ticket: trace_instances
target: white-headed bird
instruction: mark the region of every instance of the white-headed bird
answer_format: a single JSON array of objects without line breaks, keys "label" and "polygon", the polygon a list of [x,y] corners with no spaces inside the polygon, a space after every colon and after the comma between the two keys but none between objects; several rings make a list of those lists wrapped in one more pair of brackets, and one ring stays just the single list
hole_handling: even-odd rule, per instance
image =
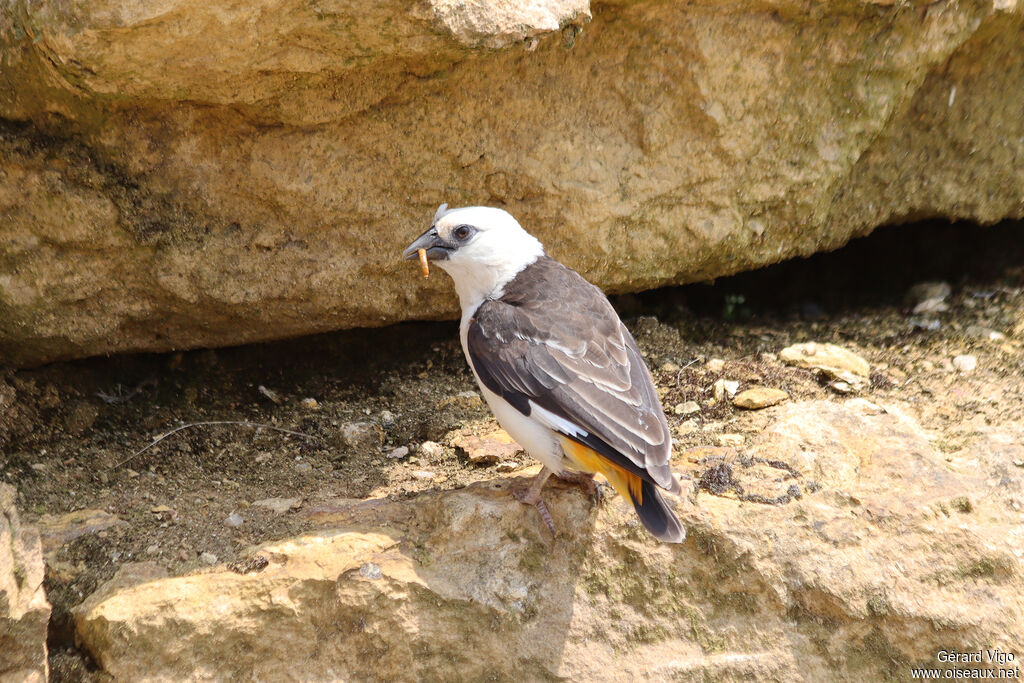
[{"label": "white-headed bird", "polygon": [[443,204],[434,216],[433,224],[402,255],[412,260],[422,248],[428,259],[451,275],[462,309],[460,332],[461,344],[481,391],[501,426],[544,467],[527,490],[516,495],[522,502],[536,506],[553,532],[555,527],[539,493],[551,473],[567,478],[581,478],[593,488],[592,475],[599,472],[634,508],[644,526],[661,541],[681,542],[686,532],[658,490],[662,488],[678,495],[682,488],[670,470],[671,436],[652,379],[634,340],[601,290],[572,270],[547,256],[541,243],[504,210],[487,207],[448,208]]}]

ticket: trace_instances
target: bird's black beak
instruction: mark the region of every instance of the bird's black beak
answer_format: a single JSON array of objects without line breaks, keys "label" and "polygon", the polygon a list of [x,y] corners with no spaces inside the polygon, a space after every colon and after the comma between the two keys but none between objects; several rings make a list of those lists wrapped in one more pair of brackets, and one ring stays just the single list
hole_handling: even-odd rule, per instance
[{"label": "bird's black beak", "polygon": [[455,245],[447,242],[440,237],[435,227],[431,227],[406,248],[402,255],[404,260],[410,260],[418,258],[418,249],[426,249],[428,260],[444,260],[448,259],[451,252],[455,250]]}]

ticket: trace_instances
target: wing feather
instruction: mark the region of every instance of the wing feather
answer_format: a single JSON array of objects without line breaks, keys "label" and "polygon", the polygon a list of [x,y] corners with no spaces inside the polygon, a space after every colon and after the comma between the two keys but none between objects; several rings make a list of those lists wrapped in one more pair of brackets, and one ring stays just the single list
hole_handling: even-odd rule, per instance
[{"label": "wing feather", "polygon": [[602,292],[573,271],[550,259],[543,259],[528,268],[540,272],[524,272],[509,284],[502,298],[484,302],[471,319],[467,333],[467,351],[476,373],[488,388],[506,399],[524,414],[532,414],[548,426],[591,447],[618,464],[664,488],[675,490],[679,487],[668,466],[672,446],[668,426],[650,375],[635,342]]}]

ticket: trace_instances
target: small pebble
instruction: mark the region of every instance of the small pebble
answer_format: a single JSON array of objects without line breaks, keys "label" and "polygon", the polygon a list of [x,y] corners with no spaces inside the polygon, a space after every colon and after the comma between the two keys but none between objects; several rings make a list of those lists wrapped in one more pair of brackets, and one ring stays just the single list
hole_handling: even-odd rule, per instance
[{"label": "small pebble", "polygon": [[972,325],[967,328],[966,332],[969,336],[986,341],[1006,341],[1006,335],[1000,332],[990,328],[974,325]]},{"label": "small pebble", "polygon": [[697,422],[692,419],[680,423],[675,429],[676,436],[684,436],[691,433],[697,429]]},{"label": "small pebble", "polygon": [[848,382],[843,380],[835,380],[828,383],[828,386],[836,392],[844,395],[853,393],[855,390],[854,386]]},{"label": "small pebble", "polygon": [[263,385],[257,386],[258,392],[276,404],[281,404],[282,400],[278,394],[278,393],[273,390],[268,388]]},{"label": "small pebble", "polygon": [[384,433],[378,425],[370,422],[346,422],[341,426],[340,435],[341,445],[352,450],[371,452],[375,451],[383,445],[384,439]]},{"label": "small pebble", "polygon": [[853,375],[868,379],[870,372],[870,367],[867,361],[857,354],[843,347],[829,343],[808,342],[789,346],[779,351],[779,357],[784,363],[801,367],[824,370],[829,375],[852,383],[856,382],[856,378],[842,375]]},{"label": "small pebble", "polygon": [[738,394],[733,400],[733,404],[737,407],[752,410],[763,409],[777,404],[788,399],[789,397],[788,393],[780,389],[764,387],[755,387]]},{"label": "small pebble", "polygon": [[724,368],[726,362],[722,359],[715,358],[708,361],[706,366],[709,371],[715,373],[720,373]]},{"label": "small pebble", "polygon": [[304,461],[296,462],[295,469],[296,471],[302,473],[309,473],[312,469],[312,465],[308,462]]},{"label": "small pebble", "polygon": [[381,425],[385,427],[389,427],[395,424],[396,420],[396,416],[389,410],[385,409],[380,412],[379,417]]},{"label": "small pebble", "polygon": [[31,465],[31,469],[37,472],[44,472],[47,468],[46,464],[42,463],[34,463]]},{"label": "small pebble", "polygon": [[236,528],[243,524],[243,518],[236,512],[232,512],[225,520],[225,525],[232,528]]},{"label": "small pebble", "polygon": [[676,404],[673,409],[674,414],[683,416],[690,415],[700,412],[700,406],[693,400]]},{"label": "small pebble", "polygon": [[977,359],[975,355],[964,354],[953,357],[953,365],[956,370],[963,373],[973,372],[977,366]]},{"label": "small pebble", "polygon": [[716,400],[724,400],[725,398],[734,396],[739,386],[739,381],[720,379],[713,384],[713,394]]},{"label": "small pebble", "polygon": [[905,296],[905,300],[907,304],[916,307],[927,304],[932,305],[943,301],[950,296],[952,289],[949,283],[942,281],[927,281],[918,283],[909,288]]},{"label": "small pebble", "polygon": [[1024,459],[1017,459],[1013,461],[1013,465],[1017,467],[1024,467]]},{"label": "small pebble", "polygon": [[297,498],[286,498],[274,497],[253,502],[252,505],[268,509],[278,515],[285,514],[291,510],[299,507],[301,503],[301,499]]},{"label": "small pebble", "polygon": [[936,331],[941,329],[941,323],[938,319],[913,317],[909,319],[910,327],[927,331]]},{"label": "small pebble", "polygon": [[433,472],[424,470],[418,470],[411,472],[411,476],[417,479],[422,480],[429,481],[434,479],[436,475]]},{"label": "small pebble", "polygon": [[932,314],[945,312],[949,310],[949,305],[944,301],[940,299],[927,299],[914,306],[912,313],[916,315]]},{"label": "small pebble", "polygon": [[409,448],[406,446],[402,446],[395,448],[388,453],[386,457],[390,459],[400,459],[408,456],[409,452]]},{"label": "small pebble", "polygon": [[442,459],[445,454],[445,448],[440,444],[433,441],[426,441],[421,443],[418,449],[419,454],[431,461],[436,461]]},{"label": "small pebble", "polygon": [[499,472],[510,472],[514,471],[519,467],[519,463],[512,461],[501,461],[496,466],[496,470]]},{"label": "small pebble", "polygon": [[314,398],[308,397],[301,400],[301,405],[305,408],[314,410],[319,409],[320,405],[318,401]]},{"label": "small pebble", "polygon": [[217,556],[210,552],[202,552],[199,556],[200,562],[206,565],[211,566],[216,565],[219,561]]},{"label": "small pebble", "polygon": [[670,362],[666,362],[660,366],[660,371],[667,373],[674,373],[679,371],[680,367],[674,363]]}]

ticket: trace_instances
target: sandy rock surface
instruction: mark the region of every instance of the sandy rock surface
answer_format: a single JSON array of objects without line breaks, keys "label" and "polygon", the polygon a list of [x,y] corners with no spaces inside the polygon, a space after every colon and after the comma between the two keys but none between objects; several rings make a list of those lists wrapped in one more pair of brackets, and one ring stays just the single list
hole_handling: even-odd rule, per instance
[{"label": "sandy rock surface", "polygon": [[500,205],[510,210],[560,258],[606,289],[620,292],[709,278],[838,246],[879,226],[917,215],[989,221],[1024,215],[1024,57],[1021,3],[966,1],[933,4],[921,11],[898,4],[844,1],[809,8],[784,1],[723,6],[639,1],[604,4],[596,11],[580,0],[317,4],[280,0],[224,6],[192,0],[16,3],[0,19],[0,359],[14,366],[128,350],[162,350],[227,345],[407,319],[454,317],[456,305],[446,277],[423,280],[397,255],[427,224],[438,203]]},{"label": "sandy rock surface", "polygon": [[46,639],[50,608],[43,589],[44,568],[42,546],[38,531],[21,523],[20,516],[15,506],[16,498],[14,487],[0,483],[0,683],[41,683],[47,680],[48,668]]},{"label": "sandy rock surface", "polygon": [[[79,638],[108,672],[120,680],[189,680],[251,676],[276,680],[342,678],[392,680],[495,677],[608,681],[647,675],[663,678],[841,681],[898,677],[942,649],[973,650],[981,644],[1021,653],[1024,616],[1021,525],[1002,495],[992,495],[984,473],[951,463],[932,444],[923,427],[898,408],[854,399],[789,403],[769,409],[771,421],[746,454],[720,448],[689,499],[676,502],[690,535],[681,546],[659,545],[648,538],[620,497],[595,510],[581,491],[554,485],[546,493],[560,533],[552,539],[534,510],[513,500],[509,487],[525,485],[525,477],[497,478],[454,491],[426,494],[408,502],[375,500],[316,506],[303,512],[325,530],[255,548],[240,562],[189,575],[141,582],[116,579],[75,611]],[[1020,470],[1006,472],[1009,487],[1020,487]]]}]

